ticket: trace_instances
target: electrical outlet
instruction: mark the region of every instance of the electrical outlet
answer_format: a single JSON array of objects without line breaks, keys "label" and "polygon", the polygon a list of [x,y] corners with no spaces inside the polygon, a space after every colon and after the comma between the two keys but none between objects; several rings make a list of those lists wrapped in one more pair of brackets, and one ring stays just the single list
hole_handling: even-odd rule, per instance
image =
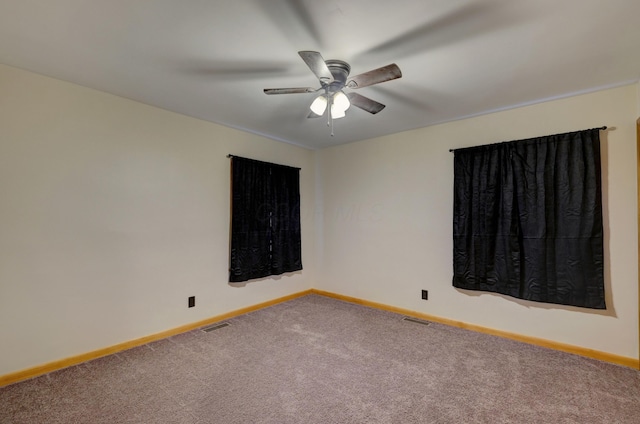
[{"label": "electrical outlet", "polygon": [[422,298],[421,296],[421,298],[424,300],[428,300],[428,291],[426,290],[422,290],[421,293]]},{"label": "electrical outlet", "polygon": [[188,299],[188,307],[190,308],[195,306],[195,296],[190,296]]}]

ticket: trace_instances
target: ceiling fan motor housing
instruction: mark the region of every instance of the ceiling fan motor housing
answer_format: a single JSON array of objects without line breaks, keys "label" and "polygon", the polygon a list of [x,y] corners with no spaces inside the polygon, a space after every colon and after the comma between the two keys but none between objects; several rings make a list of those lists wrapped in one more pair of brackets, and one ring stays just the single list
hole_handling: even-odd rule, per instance
[{"label": "ceiling fan motor housing", "polygon": [[[334,91],[341,90],[345,85],[349,74],[351,69],[349,64],[343,61],[339,60],[326,60],[326,64],[330,71],[335,81],[330,84],[327,84],[329,91]],[[325,85],[323,82],[323,86]]]}]

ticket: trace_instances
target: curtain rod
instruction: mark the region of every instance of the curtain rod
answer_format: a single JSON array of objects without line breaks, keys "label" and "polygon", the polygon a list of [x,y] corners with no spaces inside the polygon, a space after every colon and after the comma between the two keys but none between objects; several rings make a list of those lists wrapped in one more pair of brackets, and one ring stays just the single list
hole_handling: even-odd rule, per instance
[{"label": "curtain rod", "polygon": [[[607,126],[604,126],[600,127],[592,128],[595,130],[599,130],[603,131],[608,129],[608,127]],[[454,152],[459,149],[457,149],[449,149],[449,152]],[[568,134],[566,133],[561,133],[564,134]],[[476,147],[474,146],[469,146],[472,147]],[[464,149],[465,148],[460,148],[460,149]],[[579,132],[581,131],[577,131],[575,132]],[[558,135],[560,134],[555,134]],[[545,136],[548,137],[550,136]],[[499,143],[494,143],[497,144]],[[535,138],[537,138],[536,136]]]}]

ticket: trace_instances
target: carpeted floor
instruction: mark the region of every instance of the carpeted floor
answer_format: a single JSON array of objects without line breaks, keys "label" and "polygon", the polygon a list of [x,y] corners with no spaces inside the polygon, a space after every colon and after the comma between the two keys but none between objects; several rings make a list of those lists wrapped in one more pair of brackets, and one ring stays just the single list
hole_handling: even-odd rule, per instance
[{"label": "carpeted floor", "polygon": [[66,423],[174,423],[178,424],[231,423],[540,423],[640,423],[640,373],[632,369],[439,324],[425,325],[404,320],[402,316],[315,295],[310,295],[226,321],[231,325],[209,332],[196,330],[0,389],[0,423]]}]

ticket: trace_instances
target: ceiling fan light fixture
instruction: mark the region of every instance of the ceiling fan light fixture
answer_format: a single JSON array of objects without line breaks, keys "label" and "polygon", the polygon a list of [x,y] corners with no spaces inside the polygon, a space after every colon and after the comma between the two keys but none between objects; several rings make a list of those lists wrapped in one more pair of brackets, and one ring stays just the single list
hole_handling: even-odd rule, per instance
[{"label": "ceiling fan light fixture", "polygon": [[314,100],[310,106],[311,111],[317,115],[321,116],[322,115],[323,115],[328,103],[325,95],[320,95]]}]

